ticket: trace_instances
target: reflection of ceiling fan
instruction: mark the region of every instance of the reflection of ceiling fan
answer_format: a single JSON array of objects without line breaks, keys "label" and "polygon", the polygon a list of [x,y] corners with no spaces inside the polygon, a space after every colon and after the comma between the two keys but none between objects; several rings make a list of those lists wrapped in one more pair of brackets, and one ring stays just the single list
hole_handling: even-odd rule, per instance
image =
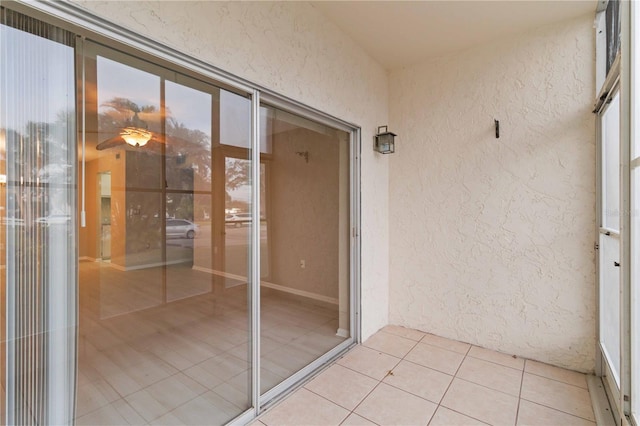
[{"label": "reflection of ceiling fan", "polygon": [[144,147],[148,142],[163,143],[165,142],[164,137],[149,130],[145,121],[141,120],[137,112],[135,112],[133,117],[128,124],[130,125],[123,127],[119,134],[100,143],[96,147],[97,150],[103,150],[125,144],[125,143],[134,147]]}]

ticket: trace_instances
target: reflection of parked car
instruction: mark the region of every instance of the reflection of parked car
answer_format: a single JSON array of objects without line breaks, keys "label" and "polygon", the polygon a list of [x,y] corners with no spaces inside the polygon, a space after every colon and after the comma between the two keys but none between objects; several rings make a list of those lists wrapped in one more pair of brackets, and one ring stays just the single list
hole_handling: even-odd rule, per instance
[{"label": "reflection of parked car", "polygon": [[11,226],[24,226],[24,220],[22,219],[10,217],[2,217],[1,220],[2,225]]},{"label": "reflection of parked car", "polygon": [[244,225],[248,226],[250,224],[252,217],[251,213],[239,213],[235,214],[230,214],[225,216],[225,221],[227,226],[231,226],[240,227]]},{"label": "reflection of parked car", "polygon": [[71,221],[70,220],[70,216],[66,215],[48,215],[50,216],[40,217],[35,220],[36,223],[41,223],[49,225],[56,224],[66,224]]},{"label": "reflection of parked car", "polygon": [[166,226],[166,237],[179,237],[193,239],[198,231],[199,228],[197,224],[183,219],[167,219]]}]

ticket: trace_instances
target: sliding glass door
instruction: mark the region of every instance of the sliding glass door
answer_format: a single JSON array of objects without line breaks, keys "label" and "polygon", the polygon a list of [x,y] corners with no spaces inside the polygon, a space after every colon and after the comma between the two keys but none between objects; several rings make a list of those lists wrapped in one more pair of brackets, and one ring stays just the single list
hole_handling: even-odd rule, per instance
[{"label": "sliding glass door", "polygon": [[261,104],[262,92],[246,84],[185,68],[98,36],[92,40],[3,8],[0,44],[0,217],[1,420],[3,424],[220,424],[249,421],[269,403],[355,342],[355,309],[357,197],[355,172],[356,129],[269,93]]},{"label": "sliding glass door", "polygon": [[[80,424],[131,422],[181,424],[226,423],[251,407],[251,285],[251,271],[249,234],[241,235],[233,248],[234,268],[222,260],[230,248],[226,240],[225,208],[230,176],[224,161],[225,147],[235,143],[243,146],[239,161],[244,161],[240,175],[251,176],[250,97],[247,93],[232,92],[95,43],[84,41],[82,70],[85,99],[78,105],[84,112],[84,153],[82,190],[86,212],[86,226],[80,229],[79,375],[76,421]],[[245,178],[240,186],[250,193],[252,180]],[[243,212],[251,215],[252,203],[244,199]],[[230,285],[227,275],[232,274],[241,285]],[[105,240],[104,223],[109,222],[110,236]],[[110,188],[103,188],[108,174]],[[102,257],[108,244],[109,257]]]},{"label": "sliding glass door", "polygon": [[264,193],[269,198],[261,206],[261,215],[267,224],[264,245],[268,247],[269,255],[261,260],[261,391],[268,391],[284,381],[319,357],[352,337],[349,313],[350,289],[350,218],[349,133],[264,103],[261,116],[265,119],[263,139],[266,176]]}]

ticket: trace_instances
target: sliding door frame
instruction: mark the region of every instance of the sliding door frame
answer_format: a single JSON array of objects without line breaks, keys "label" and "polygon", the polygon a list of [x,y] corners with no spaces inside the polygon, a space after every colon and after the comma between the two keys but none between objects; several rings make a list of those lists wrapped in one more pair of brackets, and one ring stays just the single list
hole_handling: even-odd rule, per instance
[{"label": "sliding door frame", "polygon": [[[252,407],[232,420],[229,424],[243,424],[247,423],[299,385],[319,369],[327,365],[361,340],[360,278],[361,252],[360,246],[361,208],[360,187],[361,135],[359,126],[310,107],[261,86],[235,76],[218,68],[98,17],[67,1],[53,2],[38,0],[27,3],[21,0],[3,2],[3,6],[71,31],[79,36],[135,56],[139,58],[179,72],[191,77],[209,82],[223,89],[246,94],[251,98],[251,126],[252,236],[250,290],[251,294],[250,313],[252,347],[251,397]],[[350,337],[264,394],[260,394],[260,187],[260,102],[265,103],[333,128],[347,132],[349,136],[349,189],[350,193],[349,240],[349,307]]]}]

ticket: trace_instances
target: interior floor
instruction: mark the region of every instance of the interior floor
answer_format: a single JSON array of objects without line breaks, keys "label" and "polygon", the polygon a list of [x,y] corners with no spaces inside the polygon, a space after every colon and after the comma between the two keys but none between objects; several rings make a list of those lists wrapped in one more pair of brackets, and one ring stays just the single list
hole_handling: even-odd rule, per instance
[{"label": "interior floor", "polygon": [[574,425],[595,426],[595,419],[587,384],[586,375],[428,334],[415,330],[394,326],[387,326],[347,354],[256,420],[253,426],[310,425],[466,425],[530,425],[561,426]]},{"label": "interior floor", "polygon": [[[80,262],[80,304],[78,350],[78,384],[76,414],[76,424],[224,424],[250,407],[250,325],[247,285],[219,285],[211,274],[194,270],[187,264],[123,272],[103,262]],[[261,288],[261,392],[268,390],[344,340],[336,335],[338,327],[338,308],[270,289]]]}]

